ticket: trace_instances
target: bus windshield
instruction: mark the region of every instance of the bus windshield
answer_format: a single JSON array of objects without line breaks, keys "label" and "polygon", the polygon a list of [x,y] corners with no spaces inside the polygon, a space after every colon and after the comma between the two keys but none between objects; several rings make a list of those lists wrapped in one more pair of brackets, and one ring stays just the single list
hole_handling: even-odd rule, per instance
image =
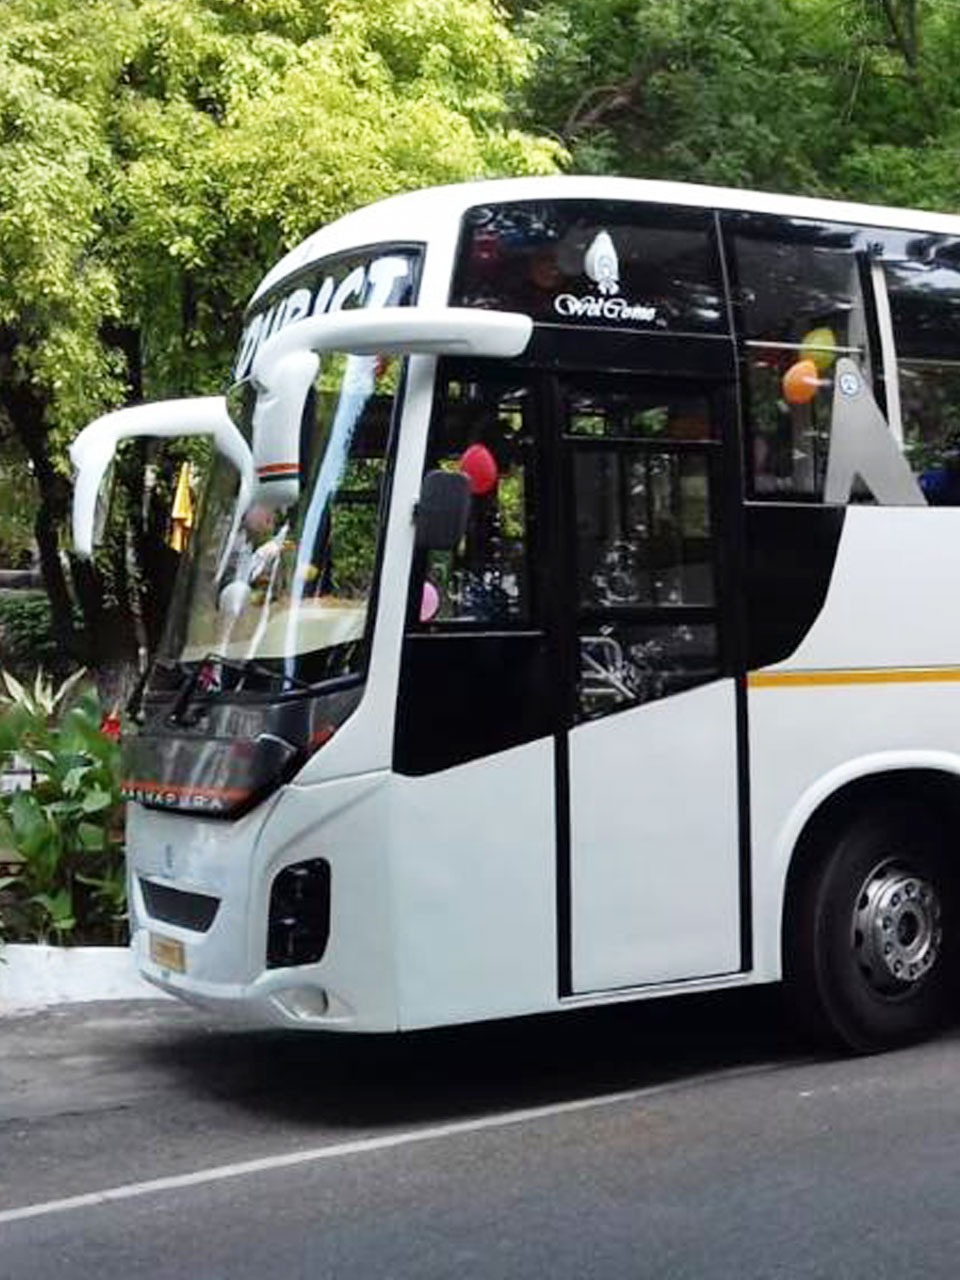
[{"label": "bus windshield", "polygon": [[[161,669],[203,669],[199,692],[311,685],[327,679],[363,674],[374,592],[388,442],[403,361],[393,357],[332,354],[326,355],[304,406],[298,464],[262,468],[252,497],[241,510],[238,473],[226,459],[215,457],[206,484],[196,529],[180,568],[167,629],[159,655]],[[232,415],[249,441],[255,397],[250,383],[240,383],[229,396]]]}]

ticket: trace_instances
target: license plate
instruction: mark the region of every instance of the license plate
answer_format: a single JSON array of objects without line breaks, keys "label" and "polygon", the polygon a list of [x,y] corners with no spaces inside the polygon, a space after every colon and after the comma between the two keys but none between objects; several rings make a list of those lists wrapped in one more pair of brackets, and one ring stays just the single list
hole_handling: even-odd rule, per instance
[{"label": "license plate", "polygon": [[152,961],[159,966],[170,971],[181,973],[186,973],[186,957],[184,944],[178,940],[151,933],[149,937],[149,950]]}]

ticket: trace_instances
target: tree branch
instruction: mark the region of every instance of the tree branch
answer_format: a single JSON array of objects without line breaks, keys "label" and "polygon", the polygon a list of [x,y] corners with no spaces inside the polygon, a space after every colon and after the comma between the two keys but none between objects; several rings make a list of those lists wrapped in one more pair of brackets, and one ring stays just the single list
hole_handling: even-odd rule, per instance
[{"label": "tree branch", "polygon": [[920,48],[920,31],[916,0],[903,0],[902,22],[894,0],[879,0],[895,47],[902,57],[907,69],[907,76],[924,110],[933,121],[940,116],[937,103],[927,94],[921,75]]},{"label": "tree branch", "polygon": [[[635,95],[640,86],[640,76],[635,73],[623,82],[592,87],[583,93],[568,116],[562,130],[563,137],[569,137],[595,126],[612,113],[632,104]],[[587,105],[596,99],[601,99],[588,110]]]},{"label": "tree branch", "polygon": [[914,10],[911,26],[913,39],[902,27],[893,0],[881,0],[881,6],[886,17],[888,26],[894,38],[895,43],[908,66],[912,69],[916,69],[917,63],[916,30],[916,15]]}]

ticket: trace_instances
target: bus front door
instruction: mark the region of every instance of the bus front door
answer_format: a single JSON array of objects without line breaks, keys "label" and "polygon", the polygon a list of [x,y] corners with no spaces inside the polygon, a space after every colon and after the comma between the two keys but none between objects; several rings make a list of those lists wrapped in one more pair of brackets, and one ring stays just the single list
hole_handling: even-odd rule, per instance
[{"label": "bus front door", "polygon": [[558,792],[569,804],[568,849],[561,849],[561,987],[574,994],[696,979],[736,971],[741,965],[736,691],[725,618],[730,536],[724,529],[723,432],[728,403],[724,389],[630,375],[570,375],[559,380],[557,406],[563,432],[563,526],[567,539],[563,611],[568,693],[567,731],[558,751]]}]

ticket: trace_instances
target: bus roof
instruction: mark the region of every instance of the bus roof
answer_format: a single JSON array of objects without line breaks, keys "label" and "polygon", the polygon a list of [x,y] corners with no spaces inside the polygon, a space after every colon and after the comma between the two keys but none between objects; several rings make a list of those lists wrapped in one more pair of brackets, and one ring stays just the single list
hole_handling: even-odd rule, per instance
[{"label": "bus roof", "polygon": [[525,200],[594,199],[630,201],[735,210],[932,233],[960,235],[960,216],[850,202],[674,182],[625,178],[558,175],[477,181],[427,188],[386,198],[347,215],[317,230],[284,256],[264,277],[251,299],[251,305],[285,277],[313,261],[358,247],[387,242],[418,242],[430,238],[432,228],[458,226],[464,210],[479,204]]}]

